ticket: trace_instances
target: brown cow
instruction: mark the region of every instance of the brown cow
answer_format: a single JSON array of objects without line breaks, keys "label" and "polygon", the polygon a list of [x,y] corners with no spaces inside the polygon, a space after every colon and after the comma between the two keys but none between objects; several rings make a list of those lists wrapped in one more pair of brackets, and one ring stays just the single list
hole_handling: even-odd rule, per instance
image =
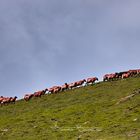
[{"label": "brown cow", "polygon": [[54,86],[48,89],[49,94],[50,93],[53,93],[55,88],[59,87],[58,86]]},{"label": "brown cow", "polygon": [[32,94],[25,94],[24,99],[25,101],[29,101],[34,95]]},{"label": "brown cow", "polygon": [[62,87],[58,86],[54,88],[53,93],[57,93],[62,90],[61,89],[61,88]]},{"label": "brown cow", "polygon": [[75,84],[76,87],[81,86],[85,83],[83,82],[86,82],[86,80],[85,79],[75,82],[76,86]]},{"label": "brown cow", "polygon": [[59,93],[57,92],[61,91],[61,87],[59,86],[54,86],[48,90],[48,92],[53,94],[54,93]]},{"label": "brown cow", "polygon": [[1,103],[4,97],[2,96],[0,96],[0,103]]},{"label": "brown cow", "polygon": [[86,84],[90,84],[91,82],[91,84],[95,83],[96,79],[98,82],[98,78],[96,77],[91,77],[93,78],[88,78],[86,82]]},{"label": "brown cow", "polygon": [[76,87],[76,82],[68,84],[69,89],[72,89]]},{"label": "brown cow", "polygon": [[128,72],[129,73],[125,73],[122,75],[122,79],[124,79],[130,77],[131,74]]},{"label": "brown cow", "polygon": [[103,76],[103,81],[107,81],[112,80],[116,78],[117,78],[117,74],[116,73],[112,74],[114,73],[110,74],[107,74]]},{"label": "brown cow", "polygon": [[46,91],[48,91],[47,87],[45,90],[38,91],[33,94],[35,98],[36,97],[42,97],[40,96],[45,95]]},{"label": "brown cow", "polygon": [[13,98],[11,97],[4,97],[2,101],[1,102],[1,106],[4,105],[9,105],[7,104],[11,102],[9,101]]}]

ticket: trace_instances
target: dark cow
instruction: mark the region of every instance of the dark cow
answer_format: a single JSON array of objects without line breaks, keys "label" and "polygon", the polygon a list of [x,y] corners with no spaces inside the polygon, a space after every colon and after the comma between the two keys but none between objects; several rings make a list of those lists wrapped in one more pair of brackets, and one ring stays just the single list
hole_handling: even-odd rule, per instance
[{"label": "dark cow", "polygon": [[123,77],[121,76],[125,73],[128,73],[128,71],[125,71],[121,72],[114,73],[116,74],[116,78],[120,78],[119,79]]},{"label": "dark cow", "polygon": [[69,86],[68,85],[66,82],[65,84],[61,86],[61,91],[63,91],[67,90]]},{"label": "dark cow", "polygon": [[132,76],[133,76],[137,74],[137,70],[130,70],[128,71],[131,77]]},{"label": "dark cow", "polygon": [[10,100],[10,103],[15,103],[15,102],[17,98],[17,97],[16,95],[13,99],[13,96]]}]

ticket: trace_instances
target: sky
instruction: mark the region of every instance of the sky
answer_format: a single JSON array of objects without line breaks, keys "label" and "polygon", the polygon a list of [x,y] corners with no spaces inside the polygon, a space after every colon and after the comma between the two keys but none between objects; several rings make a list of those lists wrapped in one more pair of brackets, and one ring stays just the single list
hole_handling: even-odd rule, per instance
[{"label": "sky", "polygon": [[0,0],[0,96],[18,96],[18,98],[22,98],[27,93],[33,93],[36,91],[51,87],[55,85],[62,85],[66,82],[69,83],[83,79],[96,76],[101,80],[104,74],[139,68],[140,60],[140,4],[140,0],[61,0]]}]

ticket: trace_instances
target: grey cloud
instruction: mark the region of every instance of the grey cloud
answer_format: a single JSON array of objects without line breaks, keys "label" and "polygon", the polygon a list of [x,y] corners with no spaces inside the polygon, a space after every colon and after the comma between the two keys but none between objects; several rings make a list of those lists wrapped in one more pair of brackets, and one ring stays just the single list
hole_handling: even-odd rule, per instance
[{"label": "grey cloud", "polygon": [[139,11],[140,2],[136,0],[133,1],[129,0],[121,0],[117,1],[107,0],[70,0],[50,0],[23,0],[19,1],[15,0],[6,0],[0,2],[0,78],[1,76],[0,84],[2,87],[0,90],[0,94],[7,96],[13,95],[15,94],[22,98],[25,92],[30,92],[57,84],[62,84],[67,81],[69,82],[96,75],[101,78],[104,73],[128,69],[137,68],[139,63],[139,36],[140,32],[139,25],[140,22]]}]

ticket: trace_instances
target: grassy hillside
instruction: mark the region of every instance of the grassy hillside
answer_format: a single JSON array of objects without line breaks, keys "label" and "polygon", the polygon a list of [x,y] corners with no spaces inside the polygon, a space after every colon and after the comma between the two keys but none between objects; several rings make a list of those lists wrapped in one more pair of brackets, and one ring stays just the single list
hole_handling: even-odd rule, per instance
[{"label": "grassy hillside", "polygon": [[40,98],[33,99],[28,102],[22,101],[24,100],[17,101],[15,105],[11,105],[0,107],[0,140],[128,140],[126,139],[134,140],[138,140],[140,136],[140,94],[136,95],[129,100],[127,100],[124,102],[117,104],[122,98],[126,97],[139,90],[140,86],[140,78],[138,77],[136,78],[132,78],[110,82],[102,82],[95,85],[88,86],[77,89],[71,90],[61,93],[53,95],[45,95]]}]

